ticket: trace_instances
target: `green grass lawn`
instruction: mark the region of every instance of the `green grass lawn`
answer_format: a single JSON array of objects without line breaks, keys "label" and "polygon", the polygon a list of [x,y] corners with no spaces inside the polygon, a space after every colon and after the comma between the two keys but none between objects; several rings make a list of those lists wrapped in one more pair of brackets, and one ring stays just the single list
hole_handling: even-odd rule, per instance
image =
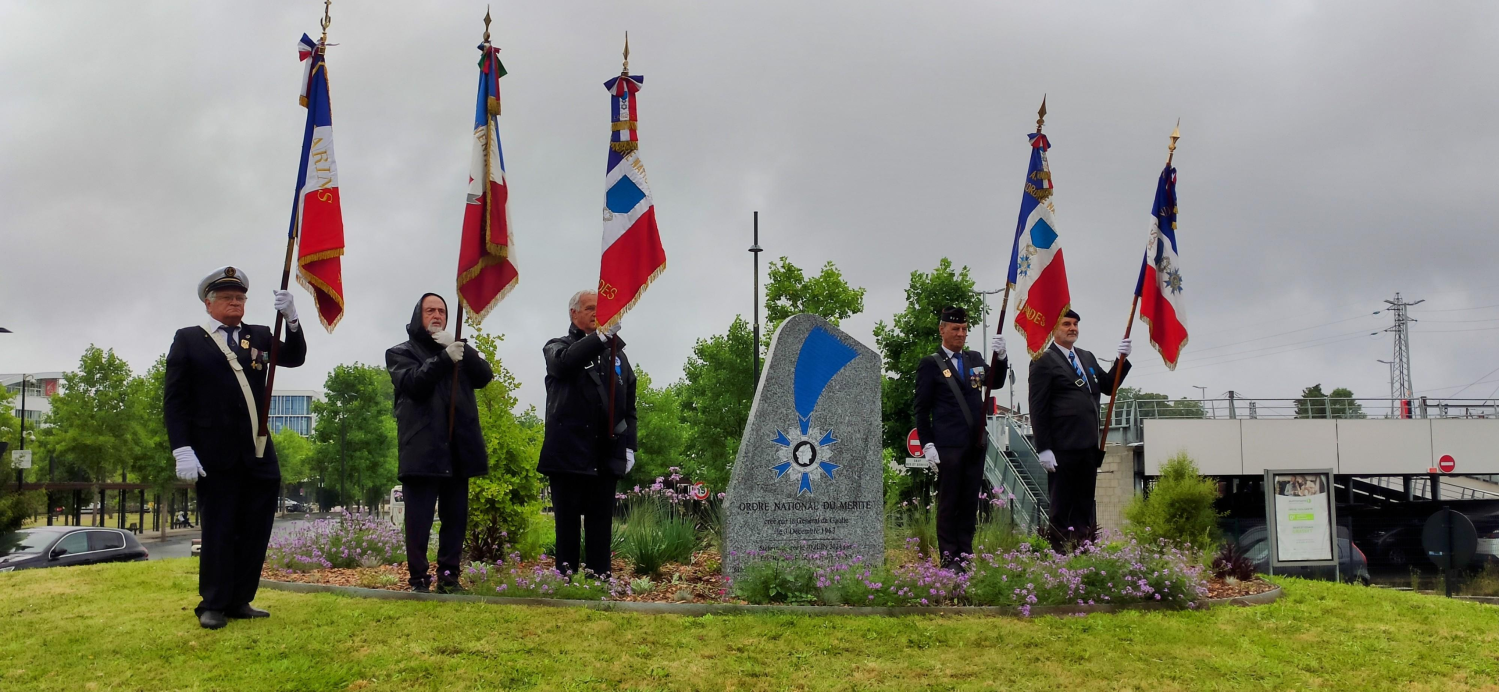
[{"label": "green grass lawn", "polygon": [[0,574],[0,690],[659,690],[1299,690],[1499,690],[1499,608],[1398,592],[1284,579],[1287,597],[1271,606],[1065,618],[716,616],[696,618],[473,604],[380,601],[263,590],[256,604],[274,613],[270,620],[238,621],[215,633],[199,629],[191,611],[196,602],[196,561],[185,559]]}]

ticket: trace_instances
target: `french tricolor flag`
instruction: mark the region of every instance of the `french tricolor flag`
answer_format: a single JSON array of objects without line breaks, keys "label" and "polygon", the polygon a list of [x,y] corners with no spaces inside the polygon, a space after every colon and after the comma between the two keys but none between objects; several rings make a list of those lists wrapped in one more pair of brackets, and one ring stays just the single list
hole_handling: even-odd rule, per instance
[{"label": "french tricolor flag", "polygon": [[1147,324],[1151,343],[1160,354],[1169,370],[1175,370],[1181,351],[1189,340],[1183,297],[1183,282],[1176,233],[1177,204],[1176,191],[1176,169],[1168,163],[1159,178],[1152,214],[1149,239],[1135,291],[1140,301],[1140,319]]},{"label": "french tricolor flag", "polygon": [[1033,360],[1040,357],[1051,342],[1054,328],[1064,313],[1070,309],[1070,296],[1063,254],[1056,228],[1052,198],[1053,186],[1046,155],[1050,142],[1045,135],[1038,132],[1029,135],[1032,149],[1007,279],[1014,295],[1015,327],[1025,336],[1027,351]]},{"label": "french tricolor flag", "polygon": [[601,268],[598,290],[597,319],[601,328],[612,326],[642,297],[646,289],[665,269],[666,259],[656,222],[652,195],[638,151],[636,95],[643,85],[643,76],[626,73],[604,83],[612,96],[612,132],[606,179],[606,191],[603,213],[603,234]]},{"label": "french tricolor flag", "polygon": [[335,161],[327,69],[323,47],[304,33],[298,44],[298,54],[304,66],[300,103],[308,109],[290,230],[291,237],[298,240],[298,265],[296,278],[314,297],[319,322],[331,333],[344,314],[344,298],[341,274],[341,258],[345,251],[337,167]]},{"label": "french tricolor flag", "polygon": [[499,50],[490,43],[486,31],[485,40],[478,48],[481,52],[479,81],[472,134],[473,141],[466,204],[460,244],[457,289],[459,300],[470,321],[479,323],[518,285],[518,273],[514,261],[507,178],[497,120],[501,110],[499,79],[508,73],[498,57]]}]

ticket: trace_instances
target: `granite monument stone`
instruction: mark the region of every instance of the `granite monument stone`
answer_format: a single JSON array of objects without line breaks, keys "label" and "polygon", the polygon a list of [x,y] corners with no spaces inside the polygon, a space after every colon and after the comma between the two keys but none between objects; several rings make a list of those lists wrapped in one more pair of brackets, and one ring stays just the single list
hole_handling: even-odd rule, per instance
[{"label": "granite monument stone", "polygon": [[800,554],[843,551],[863,556],[871,564],[881,564],[884,550],[883,477],[881,446],[881,361],[876,353],[820,317],[801,313],[785,320],[774,336],[732,472],[724,503],[726,572],[735,576],[753,555],[774,552]]}]

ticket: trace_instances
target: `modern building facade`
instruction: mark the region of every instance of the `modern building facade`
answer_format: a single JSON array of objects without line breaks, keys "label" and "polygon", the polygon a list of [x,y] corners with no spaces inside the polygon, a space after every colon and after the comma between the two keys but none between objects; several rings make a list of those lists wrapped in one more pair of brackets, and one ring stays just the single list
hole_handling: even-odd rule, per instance
[{"label": "modern building facade", "polygon": [[[10,403],[14,415],[27,421],[28,428],[41,424],[50,413],[50,398],[59,392],[64,372],[35,372],[33,373],[12,373],[0,374],[0,386],[14,394]],[[23,380],[25,384],[25,395],[23,403],[22,392]]]},{"label": "modern building facade", "polygon": [[304,437],[310,437],[314,428],[314,416],[312,410],[312,401],[322,399],[322,392],[314,390],[282,390],[274,393],[269,404],[268,427],[273,434],[284,428],[290,428]]}]

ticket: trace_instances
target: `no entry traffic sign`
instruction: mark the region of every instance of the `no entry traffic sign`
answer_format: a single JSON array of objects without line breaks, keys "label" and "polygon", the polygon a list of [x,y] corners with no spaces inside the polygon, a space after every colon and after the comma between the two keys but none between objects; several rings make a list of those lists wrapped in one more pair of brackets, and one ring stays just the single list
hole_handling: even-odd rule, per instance
[{"label": "no entry traffic sign", "polygon": [[1455,458],[1451,455],[1443,455],[1439,460],[1438,467],[1442,473],[1451,473],[1455,468]]},{"label": "no entry traffic sign", "polygon": [[919,438],[917,429],[913,428],[908,435],[907,443],[909,456],[918,457],[924,456],[923,451],[923,447]]}]

